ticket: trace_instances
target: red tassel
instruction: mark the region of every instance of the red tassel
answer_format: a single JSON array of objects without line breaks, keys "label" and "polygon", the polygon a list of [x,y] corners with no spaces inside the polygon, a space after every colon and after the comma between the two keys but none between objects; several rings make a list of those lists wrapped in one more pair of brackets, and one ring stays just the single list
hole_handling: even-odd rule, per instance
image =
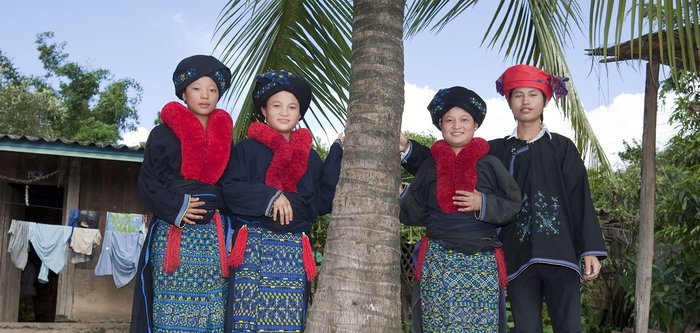
[{"label": "red tassel", "polygon": [[164,269],[167,274],[172,274],[179,267],[180,263],[180,252],[181,234],[181,230],[173,225],[170,225],[167,241],[166,250],[164,260]]},{"label": "red tassel", "polygon": [[495,254],[497,262],[498,270],[499,281],[499,285],[504,289],[506,288],[508,283],[507,270],[506,262],[503,249],[499,247],[500,248],[495,248]]},{"label": "red tassel", "polygon": [[306,273],[308,281],[314,280],[317,274],[317,270],[312,248],[308,236],[304,233],[302,233],[302,247],[303,257],[304,269]]},{"label": "red tassel", "polygon": [[227,262],[226,248],[225,243],[223,232],[223,227],[221,218],[219,212],[217,211],[214,216],[214,220],[216,225],[219,250],[220,262],[222,271],[222,275],[225,279],[229,277],[229,266]]},{"label": "red tassel", "polygon": [[236,268],[240,266],[243,261],[246,248],[247,239],[248,235],[248,230],[247,225],[243,225],[238,232],[235,240],[233,249],[229,258],[228,265]]},{"label": "red tassel", "polygon": [[429,241],[429,237],[425,234],[421,240],[421,243],[419,248],[415,266],[414,271],[414,276],[416,281],[420,281],[422,272],[423,265],[427,252]]}]

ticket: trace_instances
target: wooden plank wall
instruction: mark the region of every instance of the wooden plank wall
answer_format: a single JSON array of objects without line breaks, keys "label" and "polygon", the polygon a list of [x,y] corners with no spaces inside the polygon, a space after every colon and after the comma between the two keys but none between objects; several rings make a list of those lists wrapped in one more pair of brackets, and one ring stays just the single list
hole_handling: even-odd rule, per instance
[{"label": "wooden plank wall", "polygon": [[[0,286],[0,321],[17,321],[18,315],[21,271],[14,266],[7,251],[10,236],[6,233],[10,227],[12,219],[22,219],[24,215],[24,195],[8,184],[12,182],[0,178]],[[41,169],[48,173],[60,169],[57,158],[51,156],[27,154],[0,151],[0,160],[2,164],[0,175],[17,179],[26,179],[30,169]],[[37,183],[39,185],[63,186],[61,175],[66,172],[62,170],[58,175]]]},{"label": "wooden plank wall", "polygon": [[[133,213],[146,214],[147,210],[141,201],[138,192],[137,181],[140,163],[108,161],[102,160],[83,160],[81,167],[80,200],[80,209],[97,211],[101,212],[100,223],[101,234],[104,235],[105,217],[106,212]],[[134,281],[117,290],[111,276],[98,277],[93,274],[97,259],[90,262],[75,265],[74,295],[71,319],[85,322],[104,321],[128,322],[130,320]],[[97,250],[95,258],[100,255],[101,246]]]},{"label": "wooden plank wall", "polygon": [[[68,169],[68,176],[67,189],[64,194],[63,218],[62,225],[69,225],[69,213],[71,208],[75,207],[79,207],[79,201],[81,178],[81,159],[62,157],[60,160],[63,169]],[[74,286],[75,265],[70,263],[71,254],[69,249],[66,254],[67,258],[67,262],[66,266],[59,276],[58,285],[56,311],[56,315],[65,318],[71,318],[72,314]]]}]

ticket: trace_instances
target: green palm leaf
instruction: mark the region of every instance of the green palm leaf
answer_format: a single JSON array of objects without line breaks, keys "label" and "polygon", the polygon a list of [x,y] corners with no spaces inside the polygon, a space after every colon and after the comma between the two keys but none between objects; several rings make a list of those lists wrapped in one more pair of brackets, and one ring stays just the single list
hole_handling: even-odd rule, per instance
[{"label": "green palm leaf", "polygon": [[247,127],[258,116],[250,97],[252,92],[255,75],[271,69],[285,69],[302,76],[313,86],[314,94],[310,109],[303,121],[306,127],[315,122],[324,132],[329,126],[336,132],[338,125],[342,126],[345,120],[348,94],[350,63],[350,26],[352,9],[350,2],[341,0],[304,0],[278,1],[230,0],[221,12],[215,33],[217,39],[216,48],[221,50],[221,58],[232,70],[232,87],[227,101],[243,101],[236,123],[234,137],[236,141],[246,136]]}]

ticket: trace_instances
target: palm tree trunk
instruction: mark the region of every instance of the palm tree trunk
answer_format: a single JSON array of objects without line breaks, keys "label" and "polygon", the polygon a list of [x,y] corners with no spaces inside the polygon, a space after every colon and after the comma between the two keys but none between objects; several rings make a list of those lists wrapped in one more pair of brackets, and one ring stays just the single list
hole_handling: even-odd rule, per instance
[{"label": "palm tree trunk", "polygon": [[400,265],[398,205],[399,165],[398,139],[404,102],[403,22],[404,0],[358,0],[354,2],[350,90],[345,144],[341,175],[336,194],[332,219],[328,230],[324,258],[319,281],[307,323],[306,332],[317,333],[348,332],[399,332],[401,326],[400,305]]},{"label": "palm tree trunk", "polygon": [[654,235],[656,174],[655,169],[657,104],[659,81],[659,63],[651,61],[647,63],[643,132],[642,143],[641,178],[640,210],[639,240],[636,275],[635,306],[635,332],[647,332],[649,316],[652,272],[652,265],[654,253]]}]

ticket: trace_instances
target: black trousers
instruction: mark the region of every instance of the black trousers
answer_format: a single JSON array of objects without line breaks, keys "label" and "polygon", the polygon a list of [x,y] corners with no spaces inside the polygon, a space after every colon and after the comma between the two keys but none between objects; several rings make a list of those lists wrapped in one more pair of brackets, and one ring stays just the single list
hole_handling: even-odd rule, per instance
[{"label": "black trousers", "polygon": [[526,269],[517,277],[509,282],[507,290],[515,326],[514,333],[538,333],[543,332],[542,317],[542,303],[546,302],[554,333],[577,333],[582,332],[581,315],[580,277],[577,271],[570,268],[555,265],[543,264],[534,264]]}]

